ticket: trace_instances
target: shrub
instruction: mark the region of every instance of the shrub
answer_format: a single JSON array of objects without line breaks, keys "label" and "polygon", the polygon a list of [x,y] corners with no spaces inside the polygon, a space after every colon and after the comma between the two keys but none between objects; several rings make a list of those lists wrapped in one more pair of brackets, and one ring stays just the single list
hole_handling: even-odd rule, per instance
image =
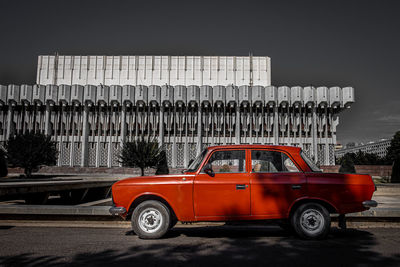
[{"label": "shrub", "polygon": [[392,169],[391,180],[392,183],[400,183],[400,155],[398,155],[394,162]]},{"label": "shrub", "polygon": [[386,156],[387,160],[391,165],[396,159],[396,158],[400,156],[400,131],[399,131],[397,132],[396,132],[391,141],[391,144],[387,151],[387,155]]},{"label": "shrub", "polygon": [[360,149],[358,152],[354,153],[346,153],[342,158],[336,159],[336,164],[341,164],[342,159],[346,156],[349,158],[351,158],[355,166],[356,165],[390,165],[391,163],[387,162],[386,158],[382,158],[375,154],[363,152]]},{"label": "shrub", "polygon": [[156,168],[161,156],[161,150],[156,139],[150,140],[149,137],[146,141],[143,136],[141,139],[131,142],[127,142],[123,144],[122,150],[119,156],[120,162],[123,166],[127,167],[140,168],[142,177],[144,175],[144,170],[147,168]]},{"label": "shrub", "polygon": [[7,176],[8,172],[7,166],[7,162],[5,152],[3,149],[0,149],[0,177],[4,177]]},{"label": "shrub", "polygon": [[355,170],[353,158],[352,159],[351,155],[346,154],[340,159],[340,163],[341,165],[339,171],[341,173],[353,173],[357,172]]},{"label": "shrub", "polygon": [[163,149],[160,153],[159,161],[158,162],[156,168],[156,175],[169,174],[169,170],[168,165],[166,153]]},{"label": "shrub", "polygon": [[43,134],[37,133],[31,133],[27,132],[29,133],[20,134],[10,137],[6,145],[8,162],[13,167],[20,167],[24,169],[24,172],[27,177],[31,177],[34,170],[38,170],[41,165],[55,165],[57,161],[57,154],[58,154],[55,141],[51,141],[51,137]]}]

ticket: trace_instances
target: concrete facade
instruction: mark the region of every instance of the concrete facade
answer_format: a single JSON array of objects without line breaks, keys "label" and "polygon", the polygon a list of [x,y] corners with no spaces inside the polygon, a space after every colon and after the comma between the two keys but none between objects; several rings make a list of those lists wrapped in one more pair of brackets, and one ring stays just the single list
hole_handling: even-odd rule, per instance
[{"label": "concrete facade", "polygon": [[59,55],[51,56],[45,55],[38,57],[37,84],[72,85],[86,85],[90,84],[97,85],[142,85],[146,86],[155,85],[161,86],[166,85],[174,86],[179,85],[187,86],[192,85],[200,86],[205,85],[213,86],[220,85],[226,86],[231,85],[257,85],[266,86],[271,85],[270,57],[249,56],[245,57],[207,56],[65,56]]},{"label": "concrete facade", "polygon": [[[322,165],[333,165],[336,140],[336,128],[339,122],[338,113],[354,103],[354,89],[350,87],[275,87],[270,85],[269,57],[212,57],[149,57],[137,56],[100,58],[118,58],[120,63],[110,63],[112,68],[92,66],[92,57],[79,57],[84,61],[63,66],[68,61],[78,57],[48,56],[39,56],[37,85],[16,85],[0,86],[0,142],[4,142],[10,135],[30,130],[51,135],[57,143],[60,152],[58,166],[79,166],[108,167],[119,166],[118,155],[122,144],[142,136],[157,138],[167,153],[169,164],[173,168],[186,166],[205,146],[225,144],[267,144],[299,146]],[[136,65],[133,78],[124,72],[133,68],[123,68],[121,62],[131,59],[148,60],[159,58],[159,63]],[[171,66],[186,61],[181,73],[172,67],[156,73],[158,66],[164,66],[161,61],[170,58]],[[198,71],[190,66],[203,65]],[[78,70],[86,75],[76,76]],[[109,73],[120,70],[118,75]]]}]

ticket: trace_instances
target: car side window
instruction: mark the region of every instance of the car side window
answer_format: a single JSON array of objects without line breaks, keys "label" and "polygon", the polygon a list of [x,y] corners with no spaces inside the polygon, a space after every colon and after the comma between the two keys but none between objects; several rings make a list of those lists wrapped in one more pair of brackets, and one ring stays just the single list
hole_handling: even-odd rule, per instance
[{"label": "car side window", "polygon": [[225,151],[217,151],[213,153],[208,162],[211,166],[214,173],[241,173],[245,172],[245,150],[227,150]]},{"label": "car side window", "polygon": [[284,153],[276,151],[260,150],[252,150],[251,154],[252,162],[252,172],[259,173],[268,172],[266,173],[287,172],[299,172],[299,170],[290,158]]}]

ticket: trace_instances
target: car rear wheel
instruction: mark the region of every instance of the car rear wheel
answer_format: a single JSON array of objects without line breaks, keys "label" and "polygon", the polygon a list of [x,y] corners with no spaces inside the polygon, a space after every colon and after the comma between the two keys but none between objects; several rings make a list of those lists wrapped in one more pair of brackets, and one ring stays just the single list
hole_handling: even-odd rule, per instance
[{"label": "car rear wheel", "polygon": [[291,223],[294,229],[298,236],[304,239],[322,239],[326,237],[329,233],[331,224],[330,215],[326,208],[319,204],[315,203],[306,203],[298,207],[294,213],[291,218]]},{"label": "car rear wheel", "polygon": [[171,218],[169,209],[162,203],[158,201],[150,200],[149,201],[145,201],[138,205],[133,212],[131,220],[132,226],[133,231],[137,234],[139,238],[146,239],[155,239],[160,238],[165,235],[168,230],[169,230]]}]

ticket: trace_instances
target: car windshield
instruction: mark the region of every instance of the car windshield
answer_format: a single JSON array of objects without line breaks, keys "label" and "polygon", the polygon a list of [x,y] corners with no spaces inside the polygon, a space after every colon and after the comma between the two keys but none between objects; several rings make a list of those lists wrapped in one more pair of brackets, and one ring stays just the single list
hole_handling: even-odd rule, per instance
[{"label": "car windshield", "polygon": [[302,151],[301,150],[300,154],[303,159],[311,169],[314,172],[322,172],[322,170],[312,161],[314,160],[312,160]]},{"label": "car windshield", "polygon": [[193,161],[188,167],[189,168],[185,171],[188,172],[192,172],[196,171],[199,167],[203,159],[207,152],[207,149],[204,149]]}]

